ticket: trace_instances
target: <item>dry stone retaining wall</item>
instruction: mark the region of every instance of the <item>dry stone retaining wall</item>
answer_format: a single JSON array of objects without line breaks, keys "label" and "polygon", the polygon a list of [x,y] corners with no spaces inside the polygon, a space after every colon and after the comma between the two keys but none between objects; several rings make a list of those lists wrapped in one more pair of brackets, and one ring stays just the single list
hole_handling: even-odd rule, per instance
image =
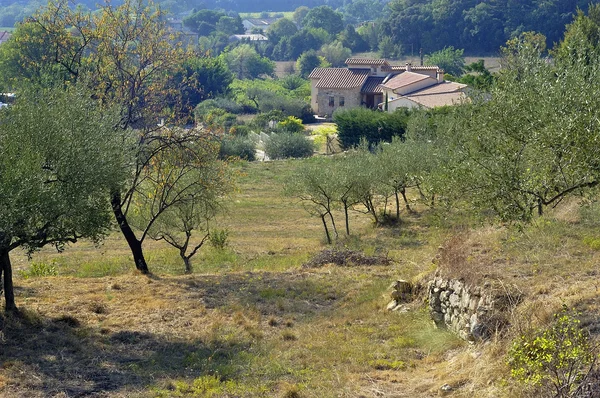
[{"label": "dry stone retaining wall", "polygon": [[489,337],[494,330],[490,322],[493,318],[494,304],[493,296],[488,291],[487,286],[481,287],[473,287],[465,285],[462,281],[437,277],[428,283],[428,290],[429,308],[433,319],[438,327],[446,327],[456,333],[462,338],[469,341],[483,340]]}]

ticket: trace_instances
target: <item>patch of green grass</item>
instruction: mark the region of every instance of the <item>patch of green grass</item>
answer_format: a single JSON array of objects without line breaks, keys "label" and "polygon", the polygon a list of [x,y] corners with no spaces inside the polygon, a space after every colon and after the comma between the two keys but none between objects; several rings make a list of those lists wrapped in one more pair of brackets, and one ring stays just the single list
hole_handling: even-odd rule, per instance
[{"label": "patch of green grass", "polygon": [[50,263],[42,262],[37,262],[33,261],[30,265],[28,270],[24,270],[20,271],[20,275],[23,279],[27,279],[31,277],[40,277],[55,276],[59,274],[57,270],[55,261],[51,261]]}]

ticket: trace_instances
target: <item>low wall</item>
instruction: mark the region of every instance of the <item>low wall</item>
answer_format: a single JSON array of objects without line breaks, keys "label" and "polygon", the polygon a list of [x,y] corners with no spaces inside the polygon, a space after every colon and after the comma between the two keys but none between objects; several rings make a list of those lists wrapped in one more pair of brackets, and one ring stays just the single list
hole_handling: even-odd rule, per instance
[{"label": "low wall", "polygon": [[455,332],[462,338],[469,341],[484,340],[490,337],[496,327],[493,323],[494,305],[494,299],[487,286],[481,287],[473,287],[465,285],[462,281],[437,277],[428,283],[428,292],[429,310],[434,321],[438,327],[445,327]]}]

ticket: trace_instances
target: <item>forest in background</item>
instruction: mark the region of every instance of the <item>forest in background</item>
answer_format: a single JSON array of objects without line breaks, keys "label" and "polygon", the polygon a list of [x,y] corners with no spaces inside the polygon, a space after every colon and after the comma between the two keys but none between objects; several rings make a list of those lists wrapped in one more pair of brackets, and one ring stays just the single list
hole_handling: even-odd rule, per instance
[{"label": "forest in background", "polygon": [[[546,35],[548,47],[560,40],[565,25],[572,20],[578,9],[586,12],[589,4],[597,3],[584,0],[530,0],[526,1],[504,0],[481,1],[477,0],[394,0],[390,1],[348,0],[295,0],[287,2],[264,0],[250,2],[239,0],[158,0],[157,3],[177,17],[181,17],[194,11],[205,9],[221,10],[231,16],[246,12],[273,12],[292,11],[302,7],[328,6],[339,13],[345,24],[358,25],[367,21],[374,22],[364,35],[376,41],[389,36],[399,47],[399,53],[417,53],[422,48],[426,54],[450,46],[464,49],[467,54],[495,53],[502,44],[526,31],[535,31]],[[32,14],[46,3],[38,0],[20,1],[5,0],[0,7],[0,26],[10,27]],[[96,0],[79,0],[76,4],[93,10],[96,6]],[[115,1],[114,6],[121,1]]]}]

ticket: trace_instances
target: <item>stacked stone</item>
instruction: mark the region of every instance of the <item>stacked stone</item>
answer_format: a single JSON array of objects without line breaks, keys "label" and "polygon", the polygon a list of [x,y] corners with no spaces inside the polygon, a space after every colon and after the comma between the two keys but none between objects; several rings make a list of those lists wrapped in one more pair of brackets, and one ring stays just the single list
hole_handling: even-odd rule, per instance
[{"label": "stacked stone", "polygon": [[490,294],[485,294],[485,288],[466,286],[461,280],[450,280],[437,277],[429,283],[428,288],[429,308],[433,319],[438,327],[446,327],[456,333],[462,338],[469,341],[482,340],[488,337],[490,332],[484,323],[489,316],[493,308],[493,299]]}]

